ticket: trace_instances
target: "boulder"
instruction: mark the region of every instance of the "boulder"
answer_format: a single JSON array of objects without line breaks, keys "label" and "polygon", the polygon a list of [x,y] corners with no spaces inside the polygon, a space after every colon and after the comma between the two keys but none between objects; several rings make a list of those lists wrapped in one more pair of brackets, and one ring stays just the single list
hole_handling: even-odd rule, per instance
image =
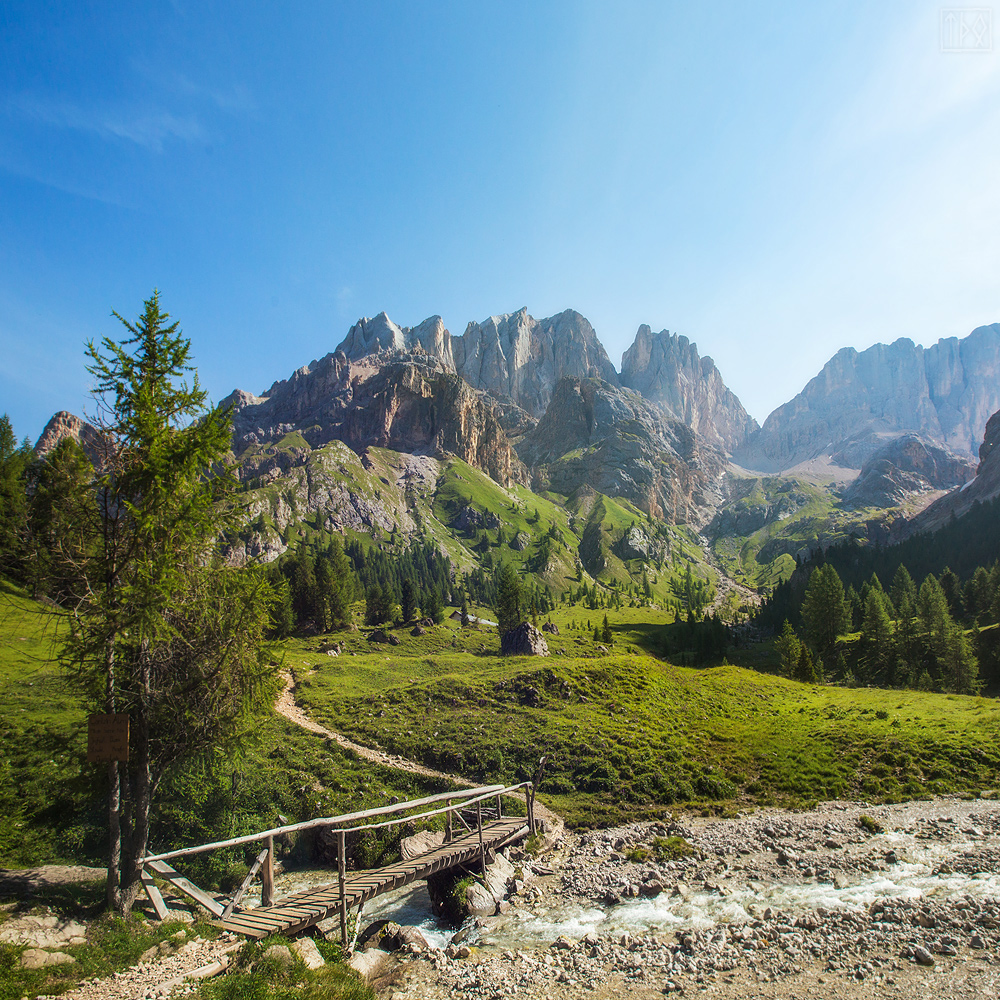
[{"label": "boulder", "polygon": [[422,625],[418,624],[412,629],[410,634],[414,636],[421,636],[425,634],[427,630]]},{"label": "boulder", "polygon": [[325,961],[319,951],[315,943],[311,937],[303,936],[292,943],[291,948],[299,957],[309,969],[316,969],[325,965]]},{"label": "boulder", "polygon": [[394,634],[390,633],[387,638],[388,644],[394,646],[399,646],[400,642],[399,638]]},{"label": "boulder", "polygon": [[36,948],[28,948],[21,954],[21,966],[26,969],[38,969],[47,967],[74,963],[75,959],[67,953],[57,951],[51,952]]},{"label": "boulder", "polygon": [[411,836],[405,837],[401,840],[400,847],[402,859],[407,861],[419,855],[427,852],[443,844],[444,840],[444,831],[421,831]]},{"label": "boulder", "polygon": [[387,643],[390,641],[390,637],[384,629],[375,629],[368,637],[368,642],[379,643]]},{"label": "boulder", "polygon": [[528,622],[524,622],[518,627],[503,635],[501,639],[501,655],[520,655],[543,656],[549,655],[547,644],[541,632]]},{"label": "boulder", "polygon": [[546,621],[542,626],[542,631],[551,634],[558,635],[559,631],[558,627],[554,623],[550,621]]}]

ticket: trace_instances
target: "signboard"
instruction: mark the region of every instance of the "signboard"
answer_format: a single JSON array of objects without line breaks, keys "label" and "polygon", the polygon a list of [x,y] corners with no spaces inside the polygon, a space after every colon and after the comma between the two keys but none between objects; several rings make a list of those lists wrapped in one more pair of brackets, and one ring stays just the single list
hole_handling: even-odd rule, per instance
[{"label": "signboard", "polygon": [[88,762],[128,761],[129,725],[129,714],[117,713],[115,714],[96,714],[88,716],[88,741],[87,758]]}]

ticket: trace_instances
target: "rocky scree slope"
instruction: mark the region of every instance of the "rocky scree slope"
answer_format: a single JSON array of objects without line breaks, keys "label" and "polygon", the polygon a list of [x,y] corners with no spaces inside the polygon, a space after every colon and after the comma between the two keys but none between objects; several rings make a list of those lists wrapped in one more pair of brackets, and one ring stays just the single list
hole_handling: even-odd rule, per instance
[{"label": "rocky scree slope", "polygon": [[975,465],[969,460],[914,434],[907,434],[890,442],[877,451],[864,463],[858,477],[844,492],[844,501],[850,506],[889,508],[902,505],[914,495],[934,490],[948,490],[969,482],[975,475]]},{"label": "rocky scree slope", "polygon": [[929,506],[908,524],[908,534],[935,530],[945,524],[952,516],[961,517],[976,503],[983,503],[1000,496],[1000,420],[1000,409],[991,416],[986,424],[984,438],[979,450],[980,461],[974,478],[963,486],[952,491]]}]

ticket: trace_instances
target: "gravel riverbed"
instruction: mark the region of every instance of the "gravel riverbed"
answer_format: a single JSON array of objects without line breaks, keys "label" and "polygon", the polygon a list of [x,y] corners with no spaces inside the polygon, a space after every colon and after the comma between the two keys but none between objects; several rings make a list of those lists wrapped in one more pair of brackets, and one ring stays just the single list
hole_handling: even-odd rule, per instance
[{"label": "gravel riverbed", "polygon": [[[520,884],[507,914],[479,920],[463,943],[417,955],[401,955],[396,984],[386,992],[394,1000],[417,998],[595,997],[700,994],[722,997],[996,997],[1000,980],[1000,801],[940,799],[888,806],[828,802],[806,813],[767,811],[727,820],[682,819],[667,823],[641,824],[564,837],[555,850],[534,863],[523,859]],[[691,857],[657,861],[656,844],[680,836],[695,848]]]}]

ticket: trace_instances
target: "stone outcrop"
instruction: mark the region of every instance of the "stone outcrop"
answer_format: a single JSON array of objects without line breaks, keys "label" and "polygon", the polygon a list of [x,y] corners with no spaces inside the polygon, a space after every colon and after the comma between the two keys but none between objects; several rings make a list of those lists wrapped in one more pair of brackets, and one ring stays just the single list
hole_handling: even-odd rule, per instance
[{"label": "stone outcrop", "polygon": [[570,495],[583,485],[610,496],[623,496],[654,515],[675,522],[704,523],[719,503],[718,484],[725,463],[721,453],[702,444],[695,433],[682,422],[670,419],[660,407],[644,399],[639,393],[596,379],[565,378],[561,381],[543,418],[518,446],[519,456],[532,468],[536,487]]},{"label": "stone outcrop", "polygon": [[891,441],[866,461],[858,477],[844,493],[845,501],[854,506],[894,507],[903,503],[913,495],[931,490],[949,489],[968,482],[975,476],[975,466],[971,462],[912,433]]},{"label": "stone outcrop", "polygon": [[635,340],[622,357],[621,383],[640,392],[646,399],[663,405],[673,417],[688,425],[707,442],[730,453],[758,429],[757,423],[746,411],[736,396],[726,386],[712,359],[699,356],[697,346],[686,337],[671,334],[665,330],[653,335],[650,326],[642,325],[638,330]]},{"label": "stone outcrop", "polygon": [[525,621],[516,628],[504,634],[501,638],[501,655],[536,656],[546,656],[550,654],[543,634],[529,622]]},{"label": "stone outcrop", "polygon": [[497,418],[491,398],[476,391],[434,359],[412,355],[406,360],[389,358],[383,363],[352,362],[340,351],[296,371],[289,380],[277,382],[261,398],[237,391],[222,402],[233,407],[233,450],[238,459],[249,447],[276,441],[297,432],[311,449],[337,439],[359,452],[372,445],[410,453],[450,452],[478,468],[503,485],[526,481],[525,472]]},{"label": "stone outcrop", "polygon": [[485,390],[498,397],[510,399],[537,419],[545,412],[557,383],[565,376],[599,377],[617,386],[618,375],[590,323],[579,313],[570,309],[550,318],[536,320],[523,308],[515,313],[491,317],[481,323],[469,323],[461,339],[455,337],[453,344],[456,371],[473,387]]},{"label": "stone outcrop", "polygon": [[733,458],[747,468],[779,472],[811,459],[841,453],[857,468],[890,439],[911,432],[959,454],[974,456],[985,420],[1000,407],[1000,323],[977,328],[966,339],[947,338],[926,349],[905,338],[888,345],[878,344],[860,353],[851,347],[840,350],[794,399],[773,411],[758,433],[736,450]]},{"label": "stone outcrop", "polygon": [[70,438],[76,441],[96,469],[103,465],[104,449],[102,436],[96,427],[67,411],[59,411],[49,420],[35,445],[34,452],[39,457],[43,457],[56,447],[63,438]]}]

